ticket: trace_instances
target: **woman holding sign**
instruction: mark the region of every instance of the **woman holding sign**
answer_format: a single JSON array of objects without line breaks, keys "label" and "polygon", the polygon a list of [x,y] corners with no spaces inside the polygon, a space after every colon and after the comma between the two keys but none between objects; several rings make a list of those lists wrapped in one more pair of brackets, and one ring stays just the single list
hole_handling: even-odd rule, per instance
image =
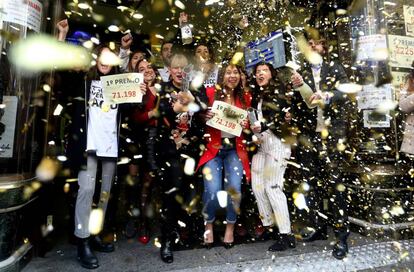
[{"label": "woman holding sign", "polygon": [[[83,91],[84,100],[76,104],[74,123],[79,124],[69,139],[68,149],[77,154],[81,154],[75,150],[86,151],[86,167],[80,170],[78,174],[79,189],[76,202],[75,213],[75,236],[79,238],[78,247],[78,259],[83,267],[93,269],[99,266],[98,260],[93,251],[110,252],[114,251],[114,245],[110,243],[104,243],[98,235],[104,224],[104,220],[117,163],[118,153],[119,113],[117,104],[110,104],[106,102],[103,89],[104,84],[100,77],[118,74],[118,68],[109,61],[115,56],[108,46],[102,45],[96,49],[97,58],[96,65],[91,68],[86,78]],[[101,190],[98,209],[92,211],[93,198],[99,161],[102,165]],[[141,85],[141,93],[145,90]]]},{"label": "woman holding sign", "polygon": [[279,234],[274,244],[269,247],[269,251],[280,251],[285,250],[290,247],[295,247],[295,239],[291,232],[291,225],[286,196],[283,191],[284,174],[287,166],[287,161],[290,157],[291,151],[291,147],[283,138],[288,135],[290,116],[289,110],[290,106],[287,102],[284,86],[277,80],[275,71],[271,65],[266,63],[259,63],[254,70],[255,82],[254,82],[252,107],[256,110],[258,121],[251,124],[251,128],[259,140],[260,146],[257,153],[253,156],[252,163],[252,188],[256,198],[263,225],[267,227],[277,226],[279,230]]},{"label": "woman holding sign", "polygon": [[[226,248],[231,248],[234,244],[234,228],[241,198],[241,182],[244,173],[248,181],[250,178],[250,170],[248,156],[243,140],[242,130],[247,124],[247,112],[241,109],[247,109],[250,105],[251,97],[249,93],[243,91],[241,83],[241,71],[239,67],[229,64],[224,68],[220,77],[220,82],[223,89],[207,88],[207,96],[211,107],[206,114],[207,123],[206,132],[209,136],[206,148],[199,162],[198,167],[203,167],[204,191],[203,198],[204,206],[203,211],[205,219],[205,230],[204,239],[207,249],[211,247],[214,241],[213,232],[213,224],[215,220],[216,211],[219,206],[226,207],[227,211],[226,219],[227,223],[224,239],[224,244]],[[223,189],[223,168],[224,170],[224,192]]]}]

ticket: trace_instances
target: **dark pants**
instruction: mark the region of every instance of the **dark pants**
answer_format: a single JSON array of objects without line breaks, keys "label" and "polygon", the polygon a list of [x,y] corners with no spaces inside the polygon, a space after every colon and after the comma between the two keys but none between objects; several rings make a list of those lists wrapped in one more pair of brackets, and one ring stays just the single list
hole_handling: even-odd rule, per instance
[{"label": "dark pants", "polygon": [[[302,214],[306,219],[307,226],[318,230],[324,229],[329,225],[333,226],[337,239],[346,239],[349,232],[348,225],[348,205],[346,199],[346,191],[343,182],[343,167],[345,163],[345,158],[342,153],[336,152],[336,145],[333,141],[332,144],[327,143],[327,148],[323,148],[322,142],[319,136],[310,137],[307,145],[300,144],[296,147],[296,157],[297,161],[301,166],[301,172],[300,176],[301,182],[306,182],[310,187],[306,198],[309,211],[308,215]],[[330,163],[326,163],[329,156]]]}]

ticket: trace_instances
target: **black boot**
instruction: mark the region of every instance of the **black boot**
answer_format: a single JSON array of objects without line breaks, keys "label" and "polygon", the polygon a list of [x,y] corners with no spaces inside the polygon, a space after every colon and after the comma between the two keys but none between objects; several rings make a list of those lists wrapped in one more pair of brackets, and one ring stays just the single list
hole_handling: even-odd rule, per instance
[{"label": "black boot", "polygon": [[166,263],[172,263],[173,261],[173,254],[171,246],[172,246],[172,242],[169,240],[164,241],[166,242],[162,242],[160,252],[161,259]]},{"label": "black boot", "polygon": [[82,267],[89,269],[94,269],[99,267],[98,259],[97,258],[93,252],[90,247],[89,240],[89,238],[78,238],[77,253],[77,258],[80,263]]},{"label": "black boot", "polygon": [[327,232],[327,227],[322,227],[320,228],[307,233],[302,234],[302,241],[307,242],[312,242],[318,240],[327,240],[328,237]]},{"label": "black boot", "polygon": [[296,246],[296,242],[295,238],[293,234],[279,234],[277,238],[275,243],[268,248],[268,251],[283,251],[288,249],[289,248],[295,248]]},{"label": "black boot", "polygon": [[115,249],[113,244],[104,242],[102,240],[99,236],[93,236],[92,238],[91,236],[90,244],[92,248],[93,249],[100,252],[104,252],[107,253],[115,251],[113,250]]},{"label": "black boot", "polygon": [[345,258],[348,252],[348,245],[346,241],[346,240],[344,241],[338,241],[335,245],[333,249],[332,255],[336,258],[336,259],[341,260]]}]

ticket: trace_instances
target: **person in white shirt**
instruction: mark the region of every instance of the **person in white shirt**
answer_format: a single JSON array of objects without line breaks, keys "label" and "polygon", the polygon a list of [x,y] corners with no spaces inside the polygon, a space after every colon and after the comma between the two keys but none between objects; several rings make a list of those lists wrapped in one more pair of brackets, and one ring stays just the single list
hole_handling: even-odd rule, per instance
[{"label": "person in white shirt", "polygon": [[163,82],[169,82],[170,78],[170,74],[169,69],[170,64],[172,55],[172,51],[173,43],[171,42],[164,42],[161,46],[161,60],[163,61],[164,67],[158,69],[158,73],[159,73]]}]

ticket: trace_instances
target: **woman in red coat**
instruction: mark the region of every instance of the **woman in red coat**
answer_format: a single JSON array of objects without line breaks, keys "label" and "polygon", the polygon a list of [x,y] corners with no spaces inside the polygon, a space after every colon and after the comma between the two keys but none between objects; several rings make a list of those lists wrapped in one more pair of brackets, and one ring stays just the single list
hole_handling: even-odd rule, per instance
[{"label": "woman in red coat", "polygon": [[[203,200],[204,204],[203,212],[205,219],[205,229],[204,240],[208,249],[214,243],[213,230],[213,223],[215,219],[216,210],[219,206],[218,198],[218,192],[222,190],[223,178],[222,174],[224,168],[224,188],[227,192],[227,203],[226,207],[227,211],[226,218],[227,224],[224,239],[224,244],[226,248],[232,248],[234,241],[234,226],[239,208],[241,197],[241,182],[244,173],[247,180],[250,180],[250,167],[246,148],[243,142],[243,133],[238,137],[207,125],[206,130],[207,141],[205,151],[200,159],[198,167],[202,167],[204,186]],[[230,64],[223,68],[219,81],[222,85],[222,89],[206,88],[210,108],[214,101],[218,100],[243,109],[250,107],[251,98],[250,94],[244,91],[241,84],[241,71],[239,67]],[[214,117],[213,111],[208,111],[205,118],[208,120]],[[238,120],[243,127],[247,127],[247,120]],[[221,195],[226,193],[219,193]]]}]

